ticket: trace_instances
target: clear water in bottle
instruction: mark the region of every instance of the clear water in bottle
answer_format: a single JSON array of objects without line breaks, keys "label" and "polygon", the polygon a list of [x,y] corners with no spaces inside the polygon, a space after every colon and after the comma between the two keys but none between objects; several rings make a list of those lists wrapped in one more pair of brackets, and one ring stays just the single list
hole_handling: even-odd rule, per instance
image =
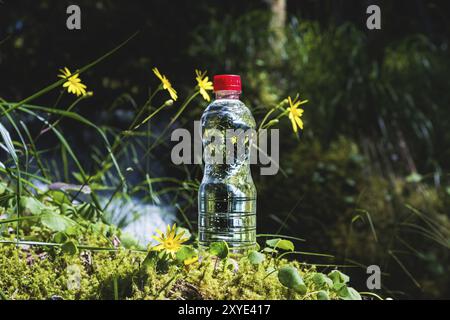
[{"label": "clear water in bottle", "polygon": [[[241,140],[227,134],[229,129],[246,131],[250,129],[255,129],[255,121],[249,109],[238,99],[241,92],[240,76],[232,75],[214,76],[214,88],[217,99],[211,103],[204,112],[201,119],[204,154],[213,154],[218,153],[225,158],[227,151],[227,139],[236,139],[230,144],[244,143],[241,147],[241,156],[239,156],[235,145],[231,163],[225,160],[221,163],[212,163],[206,159],[203,179],[199,191],[199,216],[198,220],[199,232],[199,248],[206,248],[211,242],[226,241],[231,251],[235,253],[242,253],[256,246],[256,189],[251,176],[250,167],[250,143],[247,137]],[[212,143],[211,135],[213,131],[216,139],[219,135],[220,143]]]}]

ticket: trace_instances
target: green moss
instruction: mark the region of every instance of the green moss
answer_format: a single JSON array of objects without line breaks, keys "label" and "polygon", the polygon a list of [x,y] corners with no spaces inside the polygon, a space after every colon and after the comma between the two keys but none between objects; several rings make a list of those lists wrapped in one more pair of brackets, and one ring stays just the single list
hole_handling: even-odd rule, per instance
[{"label": "green moss", "polygon": [[[316,273],[313,268],[302,266],[299,262],[282,259],[276,259],[268,255],[252,264],[246,256],[228,256],[229,250],[212,250],[203,253],[198,261],[191,265],[184,266],[185,258],[176,259],[153,252],[149,254],[144,250],[139,250],[129,241],[120,242],[122,232],[116,227],[103,223],[97,219],[87,220],[83,214],[85,205],[69,208],[65,206],[53,206],[53,199],[42,197],[24,198],[23,205],[28,211],[28,215],[41,214],[39,218],[20,221],[18,235],[14,232],[17,225],[13,222],[3,223],[0,227],[0,297],[10,299],[222,299],[316,299],[319,291],[324,291],[321,297],[338,298],[337,288],[319,286],[311,280]],[[286,264],[293,265],[297,278],[301,278],[307,290],[299,293],[283,285],[279,280],[276,270]],[[294,250],[293,246],[282,247],[280,241],[276,241],[279,250]],[[41,211],[47,212],[51,219],[43,220]],[[23,239],[27,245],[14,243],[16,238]],[[197,250],[191,247],[194,255],[198,254]],[[7,204],[8,211],[12,208],[12,204]],[[272,254],[276,253],[276,249],[272,249]],[[113,244],[120,249],[114,249]]]},{"label": "green moss", "polygon": [[[236,261],[240,268],[226,268],[225,260],[220,261],[210,257],[188,267],[170,265],[166,273],[159,273],[154,265],[144,266],[145,253],[123,250],[116,252],[92,252],[82,251],[79,255],[71,256],[54,250],[44,251],[38,248],[18,247],[11,245],[0,245],[0,290],[9,299],[114,299],[116,295],[114,288],[117,283],[117,298],[122,299],[287,299],[316,299],[319,291],[324,289],[314,284],[311,277],[316,273],[314,269],[302,267],[298,262],[288,262],[292,265],[298,268],[308,289],[307,294],[301,295],[285,287],[279,282],[276,272],[267,272],[275,267],[289,263],[285,260],[268,259],[261,265],[252,265],[245,256]],[[325,289],[330,298],[338,297],[334,292]]]}]

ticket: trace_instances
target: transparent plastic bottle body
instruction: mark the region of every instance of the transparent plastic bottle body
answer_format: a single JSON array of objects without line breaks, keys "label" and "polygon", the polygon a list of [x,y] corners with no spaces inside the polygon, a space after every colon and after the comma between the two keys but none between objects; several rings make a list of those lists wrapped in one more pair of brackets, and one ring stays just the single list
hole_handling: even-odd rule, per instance
[{"label": "transparent plastic bottle body", "polygon": [[[250,143],[246,139],[243,146],[244,150],[244,157],[234,157],[234,162],[221,164],[209,163],[205,157],[205,166],[203,179],[199,191],[198,199],[199,203],[199,244],[201,248],[207,247],[211,242],[226,241],[231,251],[235,253],[242,253],[255,247],[256,241],[256,189],[251,176],[250,167]],[[215,101],[210,104],[204,112],[201,119],[204,154],[218,152],[225,154],[226,139],[231,139],[227,134],[227,129],[246,131],[250,129],[255,129],[255,121],[250,111],[239,99],[239,92],[217,92]],[[210,132],[221,135],[221,147],[217,148],[217,144],[211,145]],[[211,150],[212,147],[219,150]]]}]

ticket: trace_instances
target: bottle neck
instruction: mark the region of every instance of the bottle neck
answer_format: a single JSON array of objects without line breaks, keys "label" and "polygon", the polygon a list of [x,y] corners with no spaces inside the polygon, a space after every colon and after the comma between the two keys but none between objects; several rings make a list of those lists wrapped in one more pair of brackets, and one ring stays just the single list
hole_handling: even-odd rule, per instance
[{"label": "bottle neck", "polygon": [[215,98],[216,100],[223,99],[234,99],[239,100],[241,92],[242,91],[228,90],[224,90],[222,91],[216,91],[215,94]]}]

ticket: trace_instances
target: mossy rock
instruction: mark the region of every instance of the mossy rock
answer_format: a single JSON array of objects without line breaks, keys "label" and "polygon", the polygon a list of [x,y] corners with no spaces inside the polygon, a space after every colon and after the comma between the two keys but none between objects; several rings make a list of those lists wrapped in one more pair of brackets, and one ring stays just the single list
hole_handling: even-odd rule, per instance
[{"label": "mossy rock", "polygon": [[[226,268],[226,260],[216,260],[210,257],[205,258],[193,265],[185,267],[169,264],[167,272],[163,273],[157,271],[154,265],[144,265],[145,253],[127,250],[112,252],[102,251],[98,252],[82,251],[75,255],[69,255],[53,249],[44,251],[41,247],[17,247],[13,245],[0,245],[0,289],[3,297],[9,299],[177,299],[317,299],[324,295],[324,291],[332,299],[338,298],[338,294],[319,286],[313,280],[316,271],[312,268],[304,268],[298,262],[292,261],[270,259],[259,265],[254,265],[245,256],[237,260],[238,270]],[[297,269],[304,280],[307,291],[304,295],[282,285],[275,272],[269,270],[288,264]]]}]

